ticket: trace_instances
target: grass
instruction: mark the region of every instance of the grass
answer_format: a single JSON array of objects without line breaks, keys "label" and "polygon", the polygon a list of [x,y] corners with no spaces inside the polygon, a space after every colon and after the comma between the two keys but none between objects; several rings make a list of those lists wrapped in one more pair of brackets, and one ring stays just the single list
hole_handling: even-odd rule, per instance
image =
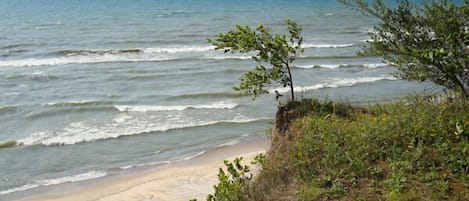
[{"label": "grass", "polygon": [[364,108],[355,107],[348,104],[314,100],[305,100],[300,103],[296,102],[280,108],[277,114],[277,124],[288,121],[282,133],[272,132],[272,148],[262,160],[262,171],[249,185],[248,189],[242,192],[247,195],[241,200],[404,200],[469,200],[469,104],[466,100],[440,101],[436,103],[417,97],[412,103],[400,102],[383,105],[375,105]]}]

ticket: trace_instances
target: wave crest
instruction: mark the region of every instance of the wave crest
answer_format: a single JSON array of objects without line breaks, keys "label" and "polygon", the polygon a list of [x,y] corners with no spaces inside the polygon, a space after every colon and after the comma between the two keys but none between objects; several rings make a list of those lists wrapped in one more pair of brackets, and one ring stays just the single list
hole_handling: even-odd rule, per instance
[{"label": "wave crest", "polygon": [[57,54],[60,55],[72,56],[81,55],[91,55],[95,54],[99,55],[110,54],[136,54],[141,53],[144,51],[142,49],[136,48],[134,49],[127,49],[107,50],[63,50],[57,51]]},{"label": "wave crest", "polygon": [[341,44],[327,44],[311,43],[306,43],[301,46],[304,48],[342,48],[351,47],[355,45],[353,43]]},{"label": "wave crest", "polygon": [[197,52],[204,52],[212,50],[216,50],[214,46],[183,46],[181,47],[165,47],[151,48],[147,48],[142,51],[145,53],[178,53]]},{"label": "wave crest", "polygon": [[75,175],[71,176],[62,177],[62,178],[51,179],[37,180],[32,182],[32,183],[11,189],[3,191],[0,191],[0,195],[4,195],[9,194],[15,192],[23,191],[39,187],[56,185],[64,183],[68,183],[82,181],[99,178],[107,175],[107,173],[103,171],[91,171],[89,172]]},{"label": "wave crest", "polygon": [[369,63],[365,64],[319,64],[301,65],[294,66],[297,68],[307,69],[318,68],[330,68],[330,69],[346,67],[353,66],[357,66],[365,68],[377,68],[389,66],[389,64],[383,63]]},{"label": "wave crest", "polygon": [[[396,78],[391,76],[383,76],[379,77],[370,77],[350,78],[336,79],[336,80],[326,83],[322,83],[314,85],[308,86],[295,87],[293,91],[304,91],[315,90],[325,88],[347,87],[362,83],[369,83],[378,81],[383,80],[396,80]],[[271,93],[275,93],[275,91],[279,92],[280,93],[286,93],[290,91],[288,88],[275,88],[277,89],[272,89],[268,91]]]},{"label": "wave crest", "polygon": [[96,55],[117,54],[138,54],[145,53],[149,54],[160,53],[178,53],[199,52],[203,52],[213,50],[216,48],[213,46],[167,46],[165,47],[159,47],[141,48],[119,49],[115,49],[93,50],[63,50],[57,51],[57,55],[73,56],[80,55]]},{"label": "wave crest", "polygon": [[129,105],[115,105],[114,107],[120,111],[123,112],[144,112],[165,111],[181,111],[189,109],[233,109],[235,108],[239,105],[234,103],[219,102],[215,102],[215,103],[208,104],[194,105],[174,105],[162,106],[140,105],[133,106]]},{"label": "wave crest", "polygon": [[72,123],[67,127],[59,131],[45,131],[35,133],[25,138],[17,140],[17,146],[25,146],[40,145],[49,146],[72,145],[80,143],[91,142],[101,140],[114,139],[126,136],[138,135],[156,132],[163,132],[171,130],[205,126],[228,123],[246,123],[264,120],[264,119],[237,118],[225,120],[211,120],[205,121],[186,119],[178,119],[174,117],[175,119],[165,123],[158,122],[152,119],[143,120],[132,117],[120,117],[118,116],[116,120],[108,124],[101,126],[88,125],[84,122],[78,122]]},{"label": "wave crest", "polygon": [[112,55],[106,54],[102,55],[86,55],[64,56],[52,58],[40,58],[42,59],[34,58],[16,60],[0,61],[0,67],[21,67],[44,66],[51,66],[73,64],[81,64],[98,63],[121,62],[132,62],[155,61],[159,61],[174,60],[175,58],[171,57],[151,56],[127,55]]},{"label": "wave crest", "polygon": [[53,55],[57,57],[43,58],[29,58],[25,59],[1,61],[0,63],[0,67],[19,67],[42,66],[48,66],[72,64],[98,63],[117,62],[132,62],[155,61],[161,61],[179,59],[181,59],[173,54],[180,53],[197,53],[214,50],[214,46],[179,46],[175,46],[144,48],[114,49],[103,49],[99,50],[85,49],[78,49],[60,50],[53,53]]},{"label": "wave crest", "polygon": [[294,67],[306,69],[317,68],[328,68],[332,69],[336,68],[347,67],[350,65],[348,64],[313,64],[309,65],[299,65]]}]

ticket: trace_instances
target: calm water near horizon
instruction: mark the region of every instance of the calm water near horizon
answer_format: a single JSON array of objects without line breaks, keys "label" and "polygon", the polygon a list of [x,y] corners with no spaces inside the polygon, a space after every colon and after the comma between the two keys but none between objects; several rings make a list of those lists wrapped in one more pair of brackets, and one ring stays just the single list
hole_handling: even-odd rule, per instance
[{"label": "calm water near horizon", "polygon": [[81,0],[24,0],[18,1],[0,0],[0,145],[6,142],[16,142],[18,146],[0,149],[0,199],[40,187],[93,179],[118,174],[141,166],[151,166],[191,159],[215,148],[265,138],[264,130],[271,127],[278,103],[272,95],[263,96],[255,101],[232,90],[240,75],[255,65],[249,54],[223,54],[208,44],[207,39],[233,28],[236,23],[255,26],[261,23],[277,32],[285,32],[283,21],[289,17],[304,26],[304,53],[295,63],[293,74],[299,97],[319,97],[365,104],[391,100],[411,94],[435,89],[434,85],[427,83],[414,83],[393,78],[390,74],[395,70],[375,57],[360,57],[355,54],[368,38],[367,33],[372,30],[374,21],[329,0],[260,0],[256,1],[242,0],[221,1],[217,0]]}]

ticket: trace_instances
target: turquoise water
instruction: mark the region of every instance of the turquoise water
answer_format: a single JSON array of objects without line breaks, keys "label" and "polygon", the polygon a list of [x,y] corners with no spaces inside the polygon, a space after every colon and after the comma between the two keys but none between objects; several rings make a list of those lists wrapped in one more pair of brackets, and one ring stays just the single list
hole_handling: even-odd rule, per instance
[{"label": "turquoise water", "polygon": [[278,32],[285,31],[283,22],[287,17],[296,20],[304,26],[305,53],[296,61],[293,73],[299,96],[308,97],[326,97],[336,100],[347,100],[354,103],[371,103],[390,100],[415,92],[433,90],[434,86],[427,83],[413,83],[393,78],[390,74],[394,69],[373,57],[359,57],[355,54],[368,38],[367,33],[372,29],[374,21],[342,7],[333,1],[245,0],[220,1],[216,0],[117,0],[113,1],[35,0],[10,1],[0,0],[0,143],[15,141],[18,146],[0,149],[0,200],[42,187],[115,175],[142,166],[151,166],[190,159],[215,148],[264,138],[264,130],[271,127],[278,102],[270,94],[252,102],[251,97],[237,94],[232,89],[241,74],[255,65],[249,55],[225,54],[214,50],[205,40],[230,29],[237,23],[254,26],[262,23]]}]

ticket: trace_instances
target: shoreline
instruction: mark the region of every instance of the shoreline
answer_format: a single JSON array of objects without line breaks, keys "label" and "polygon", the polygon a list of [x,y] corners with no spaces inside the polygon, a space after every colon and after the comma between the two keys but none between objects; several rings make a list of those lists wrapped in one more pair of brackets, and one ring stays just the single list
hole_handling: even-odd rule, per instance
[{"label": "shoreline", "polygon": [[218,182],[217,176],[219,167],[224,167],[223,160],[232,160],[237,157],[243,157],[243,163],[249,165],[251,160],[259,153],[264,153],[270,148],[270,142],[267,138],[254,141],[216,148],[190,160],[176,162],[153,167],[141,168],[118,174],[81,182],[66,183],[34,190],[15,197],[11,197],[12,200],[21,201],[54,201],[58,200],[69,201],[79,201],[98,200],[102,201],[121,200],[140,200],[151,201],[156,200],[160,201],[173,200],[189,200],[195,198],[199,200],[205,200],[207,194],[213,192],[213,185]]}]

